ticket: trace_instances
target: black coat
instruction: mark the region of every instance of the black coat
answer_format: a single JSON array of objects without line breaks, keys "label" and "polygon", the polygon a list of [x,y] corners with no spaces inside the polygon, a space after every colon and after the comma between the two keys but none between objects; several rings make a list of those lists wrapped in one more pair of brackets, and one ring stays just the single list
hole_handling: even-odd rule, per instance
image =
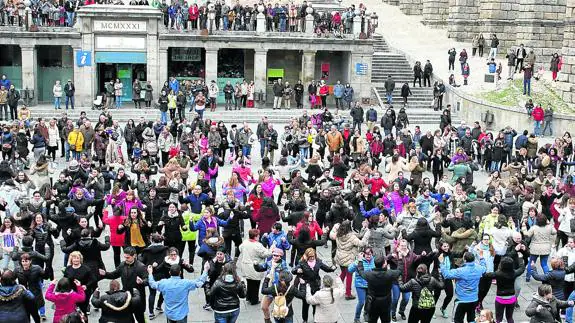
[{"label": "black coat", "polygon": [[82,255],[84,259],[84,264],[89,267],[94,277],[98,277],[98,269],[106,269],[102,257],[101,252],[110,249],[110,237],[106,235],[104,243],[99,242],[96,238],[92,237],[82,238],[74,242],[68,246],[62,246],[62,252],[69,253],[75,251],[79,251]]},{"label": "black coat", "polygon": [[93,306],[102,310],[101,316],[99,322],[106,323],[130,323],[134,322],[132,314],[141,306],[142,299],[140,293],[137,289],[133,289],[129,292],[123,290],[113,291],[108,291],[102,296],[98,290],[93,294],[91,302]]},{"label": "black coat", "polygon": [[[330,267],[321,260],[317,258],[315,265],[313,268],[309,266],[307,262],[303,261],[299,262],[297,266],[292,269],[292,274],[297,275],[307,283],[310,287],[312,294],[313,294],[319,290],[321,286],[321,278],[319,272],[321,270],[327,273],[334,272],[336,268],[335,266]],[[297,273],[300,268],[303,273]]]},{"label": "black coat", "polygon": [[93,287],[97,287],[97,278],[92,273],[89,267],[85,265],[82,265],[78,268],[74,268],[70,265],[64,269],[64,276],[72,281],[77,280],[83,285],[89,288]]},{"label": "black coat", "polygon": [[215,282],[207,292],[213,311],[228,311],[235,310],[240,308],[240,302],[239,298],[245,298],[246,294],[246,286],[243,281],[237,282],[236,281],[230,282],[226,282],[221,279],[215,280]]},{"label": "black coat", "polygon": [[[148,284],[147,280],[148,278],[148,274],[147,267],[141,262],[136,260],[131,264],[127,264],[126,262],[122,262],[114,271],[105,273],[104,278],[109,279],[115,279],[120,278],[122,283],[123,289],[127,289],[130,290],[136,288],[140,293],[142,297],[145,297],[145,288]],[[140,277],[143,281],[143,284],[137,284],[136,277]]]},{"label": "black coat", "polygon": [[41,288],[43,280],[47,278],[44,271],[41,267],[36,265],[32,265],[29,270],[24,270],[21,266],[17,266],[14,271],[15,274],[18,279],[18,283],[24,286],[34,294],[34,298],[35,304],[37,308],[44,306],[45,302],[44,300],[42,288]]},{"label": "black coat", "polygon": [[431,241],[434,237],[439,239],[441,236],[440,226],[436,226],[438,230],[433,230],[429,227],[428,222],[423,219],[419,219],[414,230],[408,236],[405,231],[402,234],[407,241],[414,241],[414,248],[413,252],[419,255],[424,251],[429,254],[432,251],[431,246]]}]

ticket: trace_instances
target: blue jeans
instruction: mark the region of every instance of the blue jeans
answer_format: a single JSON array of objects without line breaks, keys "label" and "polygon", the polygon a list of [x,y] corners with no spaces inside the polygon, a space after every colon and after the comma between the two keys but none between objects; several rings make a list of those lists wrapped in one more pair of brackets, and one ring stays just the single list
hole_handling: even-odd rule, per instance
[{"label": "blue jeans", "polygon": [[394,315],[396,314],[397,306],[399,299],[400,295],[400,293],[402,297],[398,313],[404,313],[407,305],[409,302],[411,294],[410,292],[401,292],[399,288],[399,285],[393,283],[392,288],[392,301],[391,314]]},{"label": "blue jeans", "polygon": [[[573,323],[573,307],[567,307],[565,315],[565,319],[566,323]],[[574,291],[569,295],[568,300],[568,301],[573,300],[571,301],[575,301],[575,291]]]},{"label": "blue jeans", "polygon": [[66,162],[68,162],[70,158],[70,146],[68,142],[66,141],[64,145],[65,153]]},{"label": "blue jeans", "polygon": [[306,159],[308,155],[309,147],[301,147],[299,148],[300,152],[300,163],[303,167],[305,164],[305,159]]},{"label": "blue jeans", "polygon": [[66,12],[67,20],[67,24],[69,27],[73,26],[74,19],[75,13],[76,12]]},{"label": "blue jeans", "polygon": [[523,84],[523,94],[526,95],[530,96],[531,86],[531,79],[524,79]]},{"label": "blue jeans", "polygon": [[530,255],[529,261],[527,267],[526,279],[529,279],[531,276],[531,270],[532,272],[531,264],[532,262],[536,262],[539,257],[541,257],[540,261],[541,265],[542,268],[545,274],[549,272],[548,265],[548,255],[544,255],[540,256],[536,255]]},{"label": "blue jeans", "polygon": [[546,133],[547,128],[549,131],[549,135],[552,136],[553,136],[552,121],[546,121],[542,133],[543,137]]},{"label": "blue jeans", "polygon": [[356,286],[357,302],[354,320],[359,320],[363,308],[366,300],[367,288],[357,287]]},{"label": "blue jeans", "polygon": [[54,100],[54,105],[55,109],[60,109],[60,104],[61,98],[59,97],[55,97]]},{"label": "blue jeans", "polygon": [[293,323],[293,314],[292,316],[286,317],[283,319],[275,319],[274,317],[274,321],[277,323]]},{"label": "blue jeans", "polygon": [[199,119],[203,119],[203,114],[205,110],[206,109],[197,110],[196,108],[195,112],[198,113],[199,117],[201,118]]},{"label": "blue jeans", "polygon": [[74,109],[74,96],[66,96],[66,110],[68,110],[68,108],[69,102],[71,104],[71,108]]},{"label": "blue jeans", "polygon": [[216,179],[217,179],[216,177],[212,177],[211,179],[210,177],[210,186],[215,196],[216,188]]},{"label": "blue jeans", "polygon": [[540,136],[541,134],[541,123],[543,122],[539,121],[535,121],[534,124],[534,131],[533,131],[535,136]]},{"label": "blue jeans", "polygon": [[11,259],[10,253],[6,252],[3,253],[2,262],[2,269],[5,269],[9,268],[10,259]]},{"label": "blue jeans", "polygon": [[167,319],[167,322],[170,323],[186,323],[187,321],[187,316],[182,319],[180,320],[173,320]]},{"label": "blue jeans", "polygon": [[235,310],[231,312],[225,313],[220,313],[214,312],[214,315],[215,323],[235,323],[239,315],[240,311],[239,307],[238,309]]},{"label": "blue jeans", "polygon": [[161,111],[161,118],[160,118],[162,123],[165,124],[167,124],[168,120],[167,116],[167,112]]},{"label": "blue jeans", "polygon": [[72,158],[76,160],[80,160],[81,154],[81,152],[73,151],[72,152]]},{"label": "blue jeans", "polygon": [[265,154],[265,150],[267,146],[267,140],[265,139],[260,139],[260,156],[263,160],[263,158]]},{"label": "blue jeans", "polygon": [[251,152],[251,146],[243,146],[242,149],[243,156],[248,157],[250,156]]},{"label": "blue jeans", "polygon": [[391,105],[392,101],[392,93],[386,93],[386,97],[387,103],[388,101]]},{"label": "blue jeans", "polygon": [[490,171],[498,171],[500,170],[501,162],[502,161],[493,161],[491,162]]},{"label": "blue jeans", "polygon": [[122,99],[121,96],[115,96],[115,104],[116,108],[120,108],[121,107],[121,103]]},{"label": "blue jeans", "polygon": [[223,30],[228,30],[229,20],[227,16],[225,14],[223,17]]}]

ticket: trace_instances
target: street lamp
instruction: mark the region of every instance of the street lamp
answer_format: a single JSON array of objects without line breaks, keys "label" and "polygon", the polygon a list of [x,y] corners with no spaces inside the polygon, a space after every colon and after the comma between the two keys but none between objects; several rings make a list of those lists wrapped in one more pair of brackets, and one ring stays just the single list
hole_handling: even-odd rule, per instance
[{"label": "street lamp", "polygon": [[209,31],[210,35],[213,31],[213,26],[215,18],[216,13],[215,10],[215,5],[211,3],[208,6],[208,17],[210,21],[210,26]]}]

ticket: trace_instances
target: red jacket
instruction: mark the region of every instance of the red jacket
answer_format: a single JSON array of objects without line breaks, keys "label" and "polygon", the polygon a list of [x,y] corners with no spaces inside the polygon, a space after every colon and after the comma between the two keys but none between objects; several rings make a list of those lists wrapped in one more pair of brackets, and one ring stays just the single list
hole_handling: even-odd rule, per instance
[{"label": "red jacket", "polygon": [[108,210],[104,210],[103,213],[102,221],[110,227],[110,243],[112,246],[121,247],[125,246],[125,233],[120,233],[122,234],[117,233],[117,229],[119,225],[123,223],[127,216],[121,216],[109,215]]},{"label": "red jacket", "polygon": [[198,19],[199,15],[199,9],[195,6],[190,6],[188,10],[189,16],[189,20],[194,20]]},{"label": "red jacket", "polygon": [[365,182],[366,186],[371,184],[370,191],[370,193],[374,195],[378,195],[382,187],[387,189],[388,187],[387,183],[381,177],[379,178],[374,178],[366,179]]},{"label": "red jacket", "polygon": [[318,223],[315,221],[310,222],[312,223],[307,224],[303,222],[299,222],[296,227],[296,229],[294,235],[298,237],[300,229],[305,225],[307,225],[309,229],[310,233],[311,240],[315,240],[323,235],[323,231],[320,227]]},{"label": "red jacket", "polygon": [[536,106],[532,112],[532,116],[535,121],[543,121],[544,119],[544,111],[540,106]]}]

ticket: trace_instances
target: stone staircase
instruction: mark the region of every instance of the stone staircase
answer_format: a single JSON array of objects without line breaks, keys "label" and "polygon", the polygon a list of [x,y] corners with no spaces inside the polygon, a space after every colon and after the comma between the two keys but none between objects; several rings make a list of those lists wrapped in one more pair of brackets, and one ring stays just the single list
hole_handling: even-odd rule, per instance
[{"label": "stone staircase", "polygon": [[[301,116],[302,109],[280,110],[273,110],[270,108],[250,108],[234,111],[225,111],[223,105],[220,105],[215,112],[204,111],[204,119],[208,118],[214,121],[223,121],[227,124],[240,124],[244,122],[252,124],[258,124],[265,115],[274,124],[282,126],[290,122],[292,118]],[[135,109],[132,103],[127,103],[120,110],[112,109],[111,111],[113,119],[125,124],[129,119],[133,119],[137,123],[141,116],[149,121],[154,121],[160,118],[160,114],[159,110],[153,108],[143,109]],[[32,118],[60,118],[62,112],[66,112],[66,110],[54,110],[52,105],[39,105],[30,107],[32,114]],[[81,111],[86,112],[87,117],[95,123],[102,111],[89,108],[77,108],[67,111],[69,117],[74,120],[78,119]],[[339,112],[345,117],[349,117],[349,110],[343,110]],[[312,114],[319,113],[321,110],[308,110],[308,114]],[[192,115],[186,111],[186,118]]]},{"label": "stone staircase", "polygon": [[412,67],[404,56],[400,54],[392,52],[382,35],[374,35],[374,54],[372,58],[372,84],[382,101],[386,103],[384,83],[390,74],[396,83],[395,89],[393,93],[392,102],[396,110],[403,106],[403,99],[401,96],[401,88],[406,81],[409,85],[413,96],[408,97],[407,112],[410,119],[410,123],[414,125],[421,125],[425,124],[429,125],[436,124],[438,125],[441,112],[435,111],[430,107],[433,99],[433,89],[430,87],[413,87],[413,71]]}]

